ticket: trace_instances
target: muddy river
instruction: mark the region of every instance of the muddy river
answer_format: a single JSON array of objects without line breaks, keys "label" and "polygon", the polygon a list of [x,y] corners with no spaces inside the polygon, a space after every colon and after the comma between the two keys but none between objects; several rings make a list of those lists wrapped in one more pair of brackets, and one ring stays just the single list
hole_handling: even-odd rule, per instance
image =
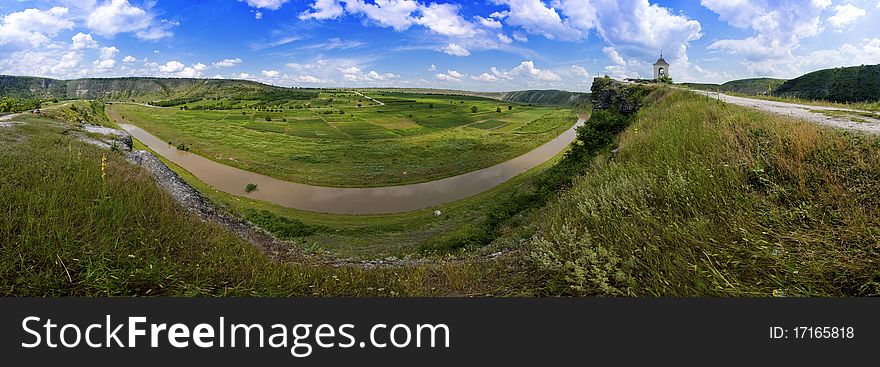
[{"label": "muddy river", "polygon": [[[574,126],[552,140],[514,159],[483,169],[443,179],[423,183],[375,188],[344,188],[313,186],[283,180],[225,165],[192,153],[179,150],[137,126],[121,123],[120,126],[138,140],[157,153],[185,169],[202,181],[221,191],[238,196],[266,201],[292,208],[316,212],[342,214],[379,214],[403,212],[426,208],[466,198],[488,190],[552,158],[567,147],[576,138],[575,128],[585,123],[582,117]],[[258,188],[250,193],[245,193],[245,186],[253,182]]]}]

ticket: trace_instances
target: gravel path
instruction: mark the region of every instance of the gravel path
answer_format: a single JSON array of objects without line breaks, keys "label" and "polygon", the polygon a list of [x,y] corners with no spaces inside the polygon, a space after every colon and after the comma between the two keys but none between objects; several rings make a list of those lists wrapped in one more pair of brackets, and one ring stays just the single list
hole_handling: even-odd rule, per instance
[{"label": "gravel path", "polygon": [[865,111],[851,109],[821,106],[816,106],[748,98],[727,95],[722,93],[703,91],[693,91],[696,93],[718,99],[724,102],[741,106],[754,108],[777,114],[801,119],[828,126],[845,129],[876,134],[880,134],[880,119],[873,118],[862,116],[854,116],[857,118],[866,122],[859,122],[853,121],[842,116],[830,116],[817,112],[811,111],[843,111],[855,113],[865,113]]}]

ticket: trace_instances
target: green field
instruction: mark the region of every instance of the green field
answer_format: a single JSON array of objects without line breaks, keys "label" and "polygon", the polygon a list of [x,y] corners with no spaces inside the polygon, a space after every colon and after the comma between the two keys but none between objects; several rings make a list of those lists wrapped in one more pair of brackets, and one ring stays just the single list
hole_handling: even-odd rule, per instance
[{"label": "green field", "polygon": [[[523,106],[477,97],[472,97],[382,92],[364,92],[385,105],[379,105],[353,92],[321,92],[318,97],[307,101],[287,100],[260,109],[244,108],[249,102],[238,100],[237,109],[217,110],[196,110],[200,101],[172,108],[152,108],[131,104],[116,104],[110,110],[110,115],[132,123],[175,145],[185,143],[196,154],[247,170],[291,181],[324,186],[386,186],[430,181],[481,169],[516,157],[550,140],[575,123],[577,115],[569,109]],[[210,103],[232,106],[231,101],[209,100]]]}]

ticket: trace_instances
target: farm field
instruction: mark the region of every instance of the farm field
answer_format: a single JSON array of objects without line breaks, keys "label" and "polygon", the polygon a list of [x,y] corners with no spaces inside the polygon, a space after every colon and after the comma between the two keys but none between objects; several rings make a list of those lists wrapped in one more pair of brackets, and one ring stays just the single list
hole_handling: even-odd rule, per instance
[{"label": "farm field", "polygon": [[461,174],[491,166],[516,157],[550,140],[573,125],[578,116],[569,109],[518,105],[479,97],[340,90],[319,93],[318,97],[308,100],[249,101],[200,100],[169,108],[155,108],[130,104],[117,104],[108,109],[111,117],[133,123],[175,146],[183,145],[192,152],[228,165],[290,181],[323,186],[358,187],[389,186],[429,181]]}]

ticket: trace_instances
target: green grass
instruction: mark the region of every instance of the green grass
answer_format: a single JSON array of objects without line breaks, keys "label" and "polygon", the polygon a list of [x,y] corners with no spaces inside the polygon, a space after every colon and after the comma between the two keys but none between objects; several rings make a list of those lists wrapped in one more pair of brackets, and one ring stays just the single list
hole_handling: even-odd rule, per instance
[{"label": "green grass", "polygon": [[[224,229],[189,214],[155,184],[144,171],[123,161],[120,155],[86,145],[62,134],[65,127],[49,121],[29,117],[27,124],[0,129],[0,238],[0,296],[379,296],[508,295],[529,294],[533,280],[515,260],[458,262],[441,262],[431,265],[366,270],[348,267],[338,268],[295,258],[290,262],[271,261],[262,252]],[[254,220],[269,222],[293,234],[300,229],[296,223],[258,214]],[[108,156],[106,180],[101,178],[101,155]]]},{"label": "green grass", "polygon": [[684,92],[674,91],[643,108],[618,140],[619,153],[611,161],[608,151],[593,160],[586,174],[577,180],[571,190],[533,216],[539,235],[530,240],[534,265],[549,274],[544,287],[545,294],[672,296],[863,296],[880,294],[880,198],[875,194],[880,187],[880,140],[875,136],[828,129],[806,122],[712,101]]},{"label": "green grass", "polygon": [[[483,98],[392,93],[375,93],[374,97],[387,99],[389,105],[357,108],[344,108],[346,114],[338,114],[339,107],[286,110],[279,112],[240,110],[218,111],[167,109],[157,109],[128,104],[115,104],[110,115],[120,116],[166,141],[185,142],[192,152],[247,170],[295,182],[325,186],[360,187],[396,185],[429,181],[452,176],[488,167],[516,157],[550,140],[576,122],[576,114],[567,109],[519,106],[501,113],[494,112],[499,102]],[[471,124],[489,119],[503,121],[505,125],[493,130]],[[533,129],[512,131],[540,119]],[[340,99],[343,93],[336,97],[322,94],[323,101]],[[469,107],[477,105],[483,112],[470,114]]]}]

